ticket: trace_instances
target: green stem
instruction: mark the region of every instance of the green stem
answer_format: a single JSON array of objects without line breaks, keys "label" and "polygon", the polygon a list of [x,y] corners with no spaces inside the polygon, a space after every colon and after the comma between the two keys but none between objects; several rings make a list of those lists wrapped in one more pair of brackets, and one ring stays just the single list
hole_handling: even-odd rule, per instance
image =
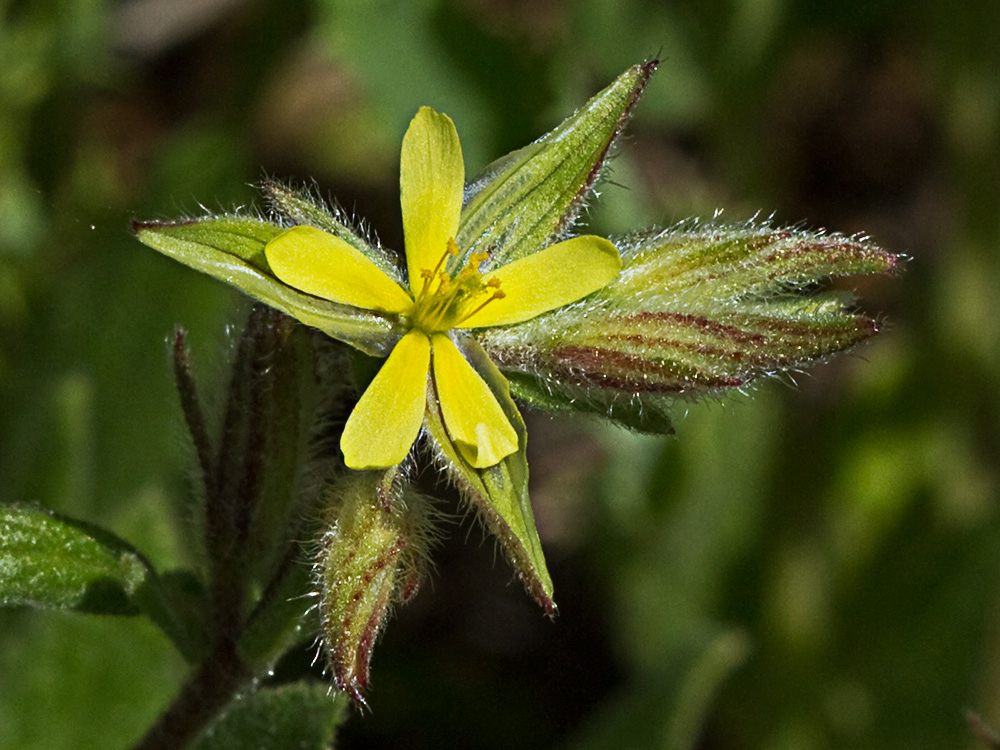
[{"label": "green stem", "polygon": [[181,402],[183,414],[193,441],[203,480],[207,484],[215,474],[214,454],[207,430],[191,366],[190,356],[186,346],[186,332],[180,328],[175,330],[173,356],[175,381]]},{"label": "green stem", "polygon": [[[289,539],[273,538],[267,550],[253,544],[252,525],[269,478],[271,445],[287,436],[281,431],[286,425],[274,416],[283,406],[278,397],[286,391],[275,384],[282,378],[297,376],[298,359],[281,356],[292,324],[280,314],[263,306],[255,306],[244,329],[233,365],[221,432],[214,450],[208,434],[182,332],[178,331],[174,340],[175,374],[185,415],[203,473],[205,509],[204,543],[209,561],[207,636],[199,642],[213,644],[171,704],[133,750],[178,749],[195,740],[243,689],[248,688],[262,661],[243,649],[249,631],[260,619],[284,633],[281,617],[294,618],[299,613],[282,606],[288,593],[284,586],[294,568],[298,547]],[[275,554],[278,562],[249,616],[247,610],[255,554]],[[292,424],[297,438],[298,411]],[[260,636],[259,627],[248,635]],[[286,520],[281,528],[291,533]]]}]

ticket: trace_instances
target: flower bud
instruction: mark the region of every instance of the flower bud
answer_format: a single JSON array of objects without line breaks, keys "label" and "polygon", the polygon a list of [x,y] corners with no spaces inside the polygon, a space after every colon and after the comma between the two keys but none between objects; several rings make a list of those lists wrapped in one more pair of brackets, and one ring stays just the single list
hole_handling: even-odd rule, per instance
[{"label": "flower bud", "polygon": [[324,644],[337,688],[349,694],[357,706],[366,705],[361,693],[367,687],[371,652],[394,601],[407,601],[415,594],[426,566],[426,554],[431,542],[428,526],[430,508],[425,498],[412,491],[400,487],[394,469],[387,472],[355,472],[343,477],[328,493],[331,517],[328,531],[322,536],[316,566],[316,581],[320,588],[320,612]]},{"label": "flower bud", "polygon": [[541,408],[596,411],[637,430],[670,432],[669,409],[677,396],[699,396],[742,387],[760,376],[801,368],[851,347],[878,332],[876,320],[849,311],[850,295],[830,291],[804,295],[803,289],[827,277],[892,272],[899,260],[867,240],[752,224],[736,227],[685,223],[666,231],[619,242],[623,264],[620,274],[604,288],[586,299],[521,324],[484,332],[479,339],[490,356],[509,377],[514,395]]}]

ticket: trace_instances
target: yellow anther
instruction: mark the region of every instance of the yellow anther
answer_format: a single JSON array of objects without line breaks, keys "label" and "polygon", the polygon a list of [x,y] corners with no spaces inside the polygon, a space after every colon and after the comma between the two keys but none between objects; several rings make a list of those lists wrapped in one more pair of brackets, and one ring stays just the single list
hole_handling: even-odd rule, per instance
[{"label": "yellow anther", "polygon": [[453,238],[447,241],[445,252],[440,258],[435,266],[433,270],[421,269],[421,276],[426,279],[419,294],[421,296],[427,292],[430,279],[436,274],[443,276],[447,275],[442,271],[445,267],[448,256],[457,256],[460,252],[458,247]]},{"label": "yellow anther", "polygon": [[443,331],[456,326],[495,299],[502,299],[505,295],[500,289],[500,280],[494,277],[484,282],[479,271],[479,266],[490,257],[486,252],[471,252],[463,267],[452,275],[447,271],[448,258],[460,256],[460,250],[453,239],[449,239],[444,252],[433,269],[421,269],[423,284],[416,297],[411,319],[414,325],[427,332]]}]

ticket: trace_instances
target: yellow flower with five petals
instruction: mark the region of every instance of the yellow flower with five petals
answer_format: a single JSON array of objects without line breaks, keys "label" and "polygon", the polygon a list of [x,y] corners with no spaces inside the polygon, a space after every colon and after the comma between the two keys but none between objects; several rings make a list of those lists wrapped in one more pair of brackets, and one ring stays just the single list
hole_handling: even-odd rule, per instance
[{"label": "yellow flower with five petals", "polygon": [[423,425],[429,377],[433,380],[447,432],[464,459],[477,468],[491,467],[519,449],[517,435],[489,386],[462,355],[462,331],[517,324],[580,299],[608,284],[622,265],[617,248],[606,239],[586,234],[556,243],[494,269],[488,252],[470,252],[455,245],[461,219],[464,184],[464,164],[457,132],[451,118],[423,106],[412,120],[403,140],[399,178],[409,288],[399,285],[358,249],[337,237],[312,226],[293,226],[270,241],[264,249],[267,262],[277,279],[303,292],[338,303],[400,317],[407,329],[353,410],[343,431],[341,445],[347,466],[354,469],[388,468],[406,458]]}]

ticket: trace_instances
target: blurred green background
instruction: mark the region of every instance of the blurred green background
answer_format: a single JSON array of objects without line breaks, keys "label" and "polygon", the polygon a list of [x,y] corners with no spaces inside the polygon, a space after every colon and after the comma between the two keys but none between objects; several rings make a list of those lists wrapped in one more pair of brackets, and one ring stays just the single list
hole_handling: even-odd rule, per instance
[{"label": "blurred green background", "polygon": [[[1000,724],[1000,429],[1000,268],[1000,28],[995,1],[713,0],[698,5],[640,0],[317,0],[298,4],[264,0],[1,0],[0,28],[0,502],[34,502],[111,527],[165,568],[190,563],[182,539],[189,453],[170,376],[166,340],[177,323],[190,329],[196,364],[208,381],[224,373],[228,325],[239,324],[247,306],[232,290],[156,254],[130,237],[128,222],[252,206],[255,182],[265,174],[311,181],[369,222],[388,246],[401,247],[397,179],[399,141],[410,117],[421,103],[449,113],[458,124],[470,177],[492,159],[539,136],[636,61],[662,59],[587,222],[594,232],[614,234],[724,209],[731,222],[773,213],[776,222],[869,235],[911,259],[902,277],[854,280],[865,310],[885,318],[885,332],[853,356],[757,387],[751,395],[681,407],[675,439],[640,438],[592,422],[530,414],[533,497],[562,612],[553,623],[542,617],[473,520],[453,523],[426,589],[394,617],[373,658],[372,713],[349,719],[339,744],[345,748],[517,747],[790,749],[983,747],[964,723],[965,708]],[[154,626],[138,621],[7,609],[0,612],[0,749],[120,747],[137,738],[172,697],[186,668]],[[313,651],[305,646],[280,666],[275,681],[307,668]]]}]

